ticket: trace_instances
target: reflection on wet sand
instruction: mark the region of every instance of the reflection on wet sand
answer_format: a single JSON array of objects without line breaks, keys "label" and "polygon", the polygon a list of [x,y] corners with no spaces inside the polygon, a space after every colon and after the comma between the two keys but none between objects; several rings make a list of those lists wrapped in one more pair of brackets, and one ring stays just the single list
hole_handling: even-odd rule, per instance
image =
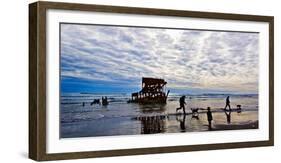
[{"label": "reflection on wet sand", "polygon": [[149,116],[145,117],[136,117],[135,119],[140,121],[141,123],[141,134],[147,134],[162,133],[166,132],[166,122],[168,118],[167,116]]},{"label": "reflection on wet sand", "polygon": [[[257,117],[255,112],[245,112],[242,114],[235,109],[232,110],[216,111],[213,114],[215,121],[211,123],[213,118],[208,117],[208,111],[203,111],[193,114],[192,112],[184,114],[179,113],[173,114],[164,114],[151,116],[149,115],[145,115],[132,118],[132,120],[140,121],[140,134],[144,134],[167,133],[172,133],[175,131],[181,132],[200,131],[215,131],[220,130],[243,129],[254,129],[258,128],[258,122],[256,119]],[[243,119],[246,117],[251,117],[254,119],[249,121]],[[234,121],[231,120],[234,115]],[[231,112],[238,112],[235,114]]]},{"label": "reflection on wet sand", "polygon": [[[114,102],[112,97],[108,95],[109,105],[103,106],[99,104],[97,99],[95,102],[97,104],[89,105],[93,100],[99,98],[95,96],[91,101],[85,102],[83,107],[83,102],[79,102],[78,104],[62,104],[63,107],[60,112],[61,114],[61,132],[62,138],[98,136],[130,135],[145,134],[170,133],[191,132],[209,131],[209,125],[212,131],[223,130],[252,129],[258,129],[258,112],[257,97],[238,97],[232,98],[232,102],[231,113],[228,107],[226,111],[221,107],[225,100],[224,98],[212,97],[196,98],[188,99],[186,107],[186,115],[182,109],[176,110],[179,106],[178,98],[174,98],[177,100],[168,100],[166,104],[147,104],[127,103],[120,102],[119,99]],[[213,117],[208,119],[207,112],[208,106],[213,106],[209,109]],[[84,94],[83,97],[77,96],[82,99],[86,96]]]},{"label": "reflection on wet sand", "polygon": [[178,117],[180,116],[176,116],[176,120],[180,123],[180,126],[181,132],[185,132],[186,130],[185,119],[186,121],[186,115],[184,115],[182,119],[180,118]]},{"label": "reflection on wet sand", "polygon": [[230,124],[231,122],[231,111],[229,111],[225,110],[226,120],[227,118],[227,123]]},{"label": "reflection on wet sand", "polygon": [[167,110],[166,105],[167,104],[152,104],[150,105],[139,105],[139,112],[142,113],[146,114],[155,113],[162,113],[166,111]]}]

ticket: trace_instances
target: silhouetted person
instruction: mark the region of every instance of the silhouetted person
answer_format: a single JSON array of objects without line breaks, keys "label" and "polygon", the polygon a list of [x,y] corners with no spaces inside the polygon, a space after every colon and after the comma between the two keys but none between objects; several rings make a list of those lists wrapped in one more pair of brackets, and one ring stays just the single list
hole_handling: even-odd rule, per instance
[{"label": "silhouetted person", "polygon": [[227,96],[226,101],[226,105],[224,109],[225,111],[228,106],[230,111],[231,109],[230,102],[229,98],[231,97]]},{"label": "silhouetted person", "polygon": [[210,109],[210,107],[208,107],[207,110],[207,114],[208,124],[209,130],[212,130],[212,119],[213,121],[212,113]]},{"label": "silhouetted person", "polygon": [[183,109],[184,114],[186,114],[185,109],[185,103],[186,105],[185,100],[185,96],[183,96],[179,99],[180,107],[175,110],[177,111],[181,109]]},{"label": "silhouetted person", "polygon": [[104,97],[102,97],[102,105],[108,105],[108,101],[106,96]]},{"label": "silhouetted person", "polygon": [[231,122],[231,111],[226,111],[225,109],[225,114],[227,119],[227,123],[230,124]]},{"label": "silhouetted person", "polygon": [[85,106],[85,102],[83,102],[82,104],[83,108]]}]

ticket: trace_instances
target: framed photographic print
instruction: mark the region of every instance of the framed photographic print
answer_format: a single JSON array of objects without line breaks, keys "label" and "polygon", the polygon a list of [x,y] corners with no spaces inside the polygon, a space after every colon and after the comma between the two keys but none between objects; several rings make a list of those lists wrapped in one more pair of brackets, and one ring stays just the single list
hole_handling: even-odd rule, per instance
[{"label": "framed photographic print", "polygon": [[274,142],[274,119],[273,108],[274,84],[273,45],[274,17],[267,16],[248,15],[157,9],[47,2],[36,2],[29,5],[29,158],[36,160],[51,160],[161,153],[264,146],[272,146]]}]

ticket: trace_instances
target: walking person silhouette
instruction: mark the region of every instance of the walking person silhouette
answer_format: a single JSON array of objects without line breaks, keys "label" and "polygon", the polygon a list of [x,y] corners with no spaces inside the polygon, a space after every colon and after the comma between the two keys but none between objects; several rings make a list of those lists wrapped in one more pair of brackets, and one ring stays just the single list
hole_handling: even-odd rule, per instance
[{"label": "walking person silhouette", "polygon": [[231,97],[227,96],[226,101],[226,105],[224,109],[225,111],[228,106],[230,111],[231,111],[230,100],[229,98]]}]

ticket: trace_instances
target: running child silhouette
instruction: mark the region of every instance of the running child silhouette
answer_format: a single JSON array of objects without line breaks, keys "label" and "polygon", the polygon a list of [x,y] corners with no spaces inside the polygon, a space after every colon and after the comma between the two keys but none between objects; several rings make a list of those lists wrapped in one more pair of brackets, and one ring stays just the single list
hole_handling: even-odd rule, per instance
[{"label": "running child silhouette", "polygon": [[178,108],[176,108],[176,112],[181,109],[183,109],[184,114],[186,114],[185,109],[185,104],[186,104],[185,100],[185,96],[183,96],[179,99],[180,107]]}]

